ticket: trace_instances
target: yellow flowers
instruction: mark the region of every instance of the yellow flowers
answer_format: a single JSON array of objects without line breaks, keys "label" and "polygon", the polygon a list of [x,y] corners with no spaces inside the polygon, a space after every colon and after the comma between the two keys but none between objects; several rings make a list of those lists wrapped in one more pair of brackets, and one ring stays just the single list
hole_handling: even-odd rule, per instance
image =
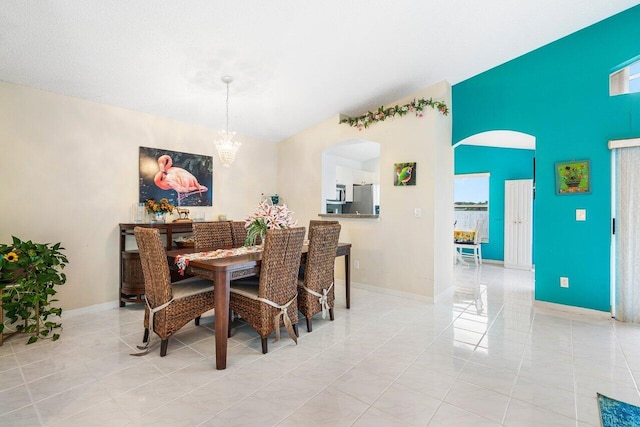
[{"label": "yellow flowers", "polygon": [[4,254],[4,259],[11,263],[14,262],[18,261],[19,257],[18,257],[17,253],[12,251],[13,252],[10,252],[5,255]]},{"label": "yellow flowers", "polygon": [[154,199],[150,199],[145,202],[146,209],[150,214],[159,213],[172,213],[174,209],[174,205],[170,204],[167,198],[162,198],[158,203]]}]

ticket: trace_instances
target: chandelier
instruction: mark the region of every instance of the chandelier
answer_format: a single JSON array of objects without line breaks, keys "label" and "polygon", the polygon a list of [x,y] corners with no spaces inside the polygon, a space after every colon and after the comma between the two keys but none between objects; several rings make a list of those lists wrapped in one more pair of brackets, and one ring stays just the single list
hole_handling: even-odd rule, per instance
[{"label": "chandelier", "polygon": [[229,85],[234,79],[230,76],[224,76],[220,79],[227,85],[226,104],[226,130],[222,131],[219,131],[220,138],[214,142],[218,152],[219,157],[224,167],[230,167],[234,160],[238,149],[242,143],[232,140],[236,133],[237,132],[229,132]]}]

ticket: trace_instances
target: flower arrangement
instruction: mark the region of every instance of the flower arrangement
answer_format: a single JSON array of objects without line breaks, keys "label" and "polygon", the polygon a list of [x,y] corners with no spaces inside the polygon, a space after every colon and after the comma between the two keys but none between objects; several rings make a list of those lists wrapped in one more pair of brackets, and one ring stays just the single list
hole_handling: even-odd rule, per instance
[{"label": "flower arrangement", "polygon": [[269,204],[268,200],[263,200],[258,206],[255,212],[245,220],[245,227],[247,230],[247,237],[245,242],[245,246],[254,246],[259,235],[264,243],[267,229],[276,229],[291,228],[297,226],[297,222],[292,219],[293,212],[288,209],[285,205],[273,205]]},{"label": "flower arrangement", "polygon": [[170,204],[167,198],[162,198],[158,203],[153,199],[149,199],[145,202],[145,206],[148,213],[153,214],[161,214],[172,213],[174,209],[174,205]]},{"label": "flower arrangement", "polygon": [[[56,341],[60,335],[53,330],[61,328],[61,324],[47,319],[51,315],[61,316],[62,309],[51,307],[50,303],[57,300],[51,299],[57,292],[54,286],[64,284],[66,280],[66,275],[60,271],[69,263],[60,244],[41,244],[30,241],[22,241],[14,236],[11,245],[0,244],[0,293],[2,300],[2,307],[6,312],[8,321],[12,324],[18,323],[13,333],[21,332],[31,335],[27,343],[30,344],[42,338],[51,338]],[[2,333],[7,325],[0,323],[0,333]]]},{"label": "flower arrangement", "polygon": [[360,117],[342,119],[339,123],[348,123],[351,127],[355,127],[359,130],[369,127],[372,124],[394,117],[395,115],[402,116],[409,113],[414,113],[418,117],[423,117],[425,107],[430,107],[437,110],[442,114],[446,116],[450,112],[445,102],[422,98],[401,106],[396,105],[392,107],[386,108],[380,106],[376,112],[368,112]]}]

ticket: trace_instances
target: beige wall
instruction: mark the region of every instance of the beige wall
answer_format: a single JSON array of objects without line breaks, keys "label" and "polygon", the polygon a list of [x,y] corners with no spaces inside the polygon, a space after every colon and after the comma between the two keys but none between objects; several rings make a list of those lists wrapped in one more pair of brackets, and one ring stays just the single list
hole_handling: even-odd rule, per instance
[{"label": "beige wall", "polygon": [[[381,143],[380,172],[380,219],[374,220],[342,219],[341,241],[353,243],[352,260],[359,260],[360,270],[352,270],[352,280],[357,283],[416,294],[432,300],[452,285],[453,246],[452,242],[453,218],[453,150],[451,146],[451,118],[429,108],[422,119],[409,115],[373,125],[361,132],[344,124],[338,124],[338,115],[332,117],[280,143],[278,153],[278,192],[286,197],[290,208],[295,211],[301,225],[307,225],[310,219],[317,219],[322,205],[322,150],[345,140],[360,138]],[[393,187],[393,163],[417,161],[417,185],[413,187]],[[393,103],[404,104],[414,98],[434,98],[451,104],[451,92],[449,83],[442,82]],[[420,208],[423,214],[419,219],[414,216],[414,208]]]},{"label": "beige wall", "polygon": [[214,156],[214,207],[201,209],[209,220],[224,212],[231,219],[242,219],[253,211],[260,199],[260,193],[271,194],[277,193],[277,145],[239,136],[235,139],[243,142],[234,165],[230,169],[222,168],[212,142],[217,136],[216,130],[11,84],[0,82],[0,195],[3,211],[0,217],[0,242],[9,243],[12,235],[37,242],[62,242],[70,262],[65,271],[69,279],[59,292],[60,305],[65,311],[115,301],[118,297],[118,223],[132,221],[131,208],[138,200],[138,163],[139,145]]}]

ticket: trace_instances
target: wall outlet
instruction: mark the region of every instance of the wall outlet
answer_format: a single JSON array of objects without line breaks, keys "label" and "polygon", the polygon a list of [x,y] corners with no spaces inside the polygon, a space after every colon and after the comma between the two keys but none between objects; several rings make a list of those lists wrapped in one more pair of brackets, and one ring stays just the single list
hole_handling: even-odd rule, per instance
[{"label": "wall outlet", "polygon": [[560,286],[564,288],[568,288],[569,286],[569,281],[568,277],[560,277]]},{"label": "wall outlet", "polygon": [[359,260],[354,260],[354,269],[359,269]]},{"label": "wall outlet", "polygon": [[576,221],[586,221],[586,209],[576,209]]}]

